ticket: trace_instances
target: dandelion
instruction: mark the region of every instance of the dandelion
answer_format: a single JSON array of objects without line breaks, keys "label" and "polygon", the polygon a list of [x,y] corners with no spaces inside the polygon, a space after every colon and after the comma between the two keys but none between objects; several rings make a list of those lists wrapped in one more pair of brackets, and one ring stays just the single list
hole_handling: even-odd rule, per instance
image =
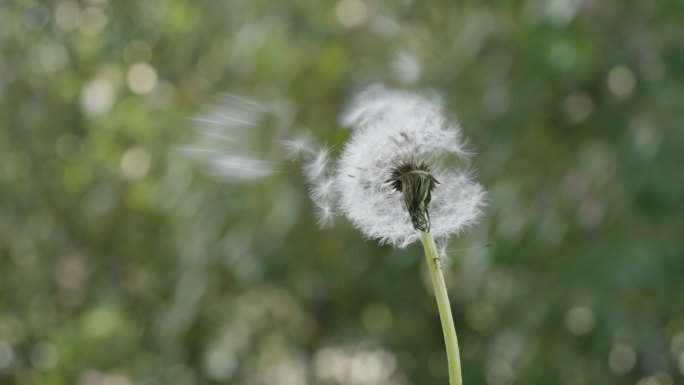
[{"label": "dandelion", "polygon": [[325,171],[329,161],[329,150],[324,149],[303,168],[311,185],[312,198],[319,208],[319,221],[328,226],[331,222],[331,203],[368,237],[393,246],[402,248],[420,239],[424,245],[427,262],[437,301],[448,354],[450,380],[452,384],[462,384],[459,352],[456,334],[439,257],[444,251],[437,251],[435,236],[442,241],[460,233],[479,218],[484,201],[484,192],[481,186],[473,181],[467,167],[468,155],[458,126],[447,122],[441,104],[437,99],[405,92],[392,91],[381,87],[373,87],[359,94],[343,117],[343,124],[352,128],[352,133],[341,154],[331,178]]}]

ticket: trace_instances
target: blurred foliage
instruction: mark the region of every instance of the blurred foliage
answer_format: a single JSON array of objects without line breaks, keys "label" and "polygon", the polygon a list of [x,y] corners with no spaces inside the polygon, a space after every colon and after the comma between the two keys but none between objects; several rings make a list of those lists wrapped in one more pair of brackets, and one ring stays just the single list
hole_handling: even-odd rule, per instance
[{"label": "blurred foliage", "polygon": [[439,321],[419,246],[397,251],[366,241],[341,219],[332,230],[317,230],[298,165],[282,164],[276,176],[251,184],[217,182],[173,150],[193,137],[191,118],[213,103],[222,91],[237,92],[292,111],[287,134],[306,126],[318,140],[338,150],[348,133],[338,128],[337,117],[355,91],[364,84],[383,82],[410,89],[433,89],[443,95],[479,154],[474,163],[490,197],[486,220],[452,245],[448,279],[462,349],[465,384],[613,384],[668,385],[684,383],[684,129],[684,1],[672,0],[655,2],[578,0],[374,2],[140,0],[53,1],[0,0],[0,351],[0,384],[152,385],[157,384],[445,384],[447,371]]}]

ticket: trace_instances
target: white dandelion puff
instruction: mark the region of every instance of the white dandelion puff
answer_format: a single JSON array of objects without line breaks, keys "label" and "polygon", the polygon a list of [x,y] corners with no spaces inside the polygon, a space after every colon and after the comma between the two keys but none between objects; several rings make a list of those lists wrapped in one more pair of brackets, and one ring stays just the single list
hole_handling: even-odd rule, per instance
[{"label": "white dandelion puff", "polygon": [[[446,238],[458,234],[478,219],[484,203],[484,192],[481,186],[473,181],[465,165],[468,153],[465,149],[459,126],[446,122],[442,105],[437,99],[406,92],[391,91],[381,87],[373,87],[359,94],[343,118],[343,122],[352,127],[353,132],[340,157],[335,171],[335,189],[338,209],[366,236],[397,247],[404,247],[419,239],[421,231],[428,231],[438,238]],[[405,194],[410,189],[421,196]]]}]

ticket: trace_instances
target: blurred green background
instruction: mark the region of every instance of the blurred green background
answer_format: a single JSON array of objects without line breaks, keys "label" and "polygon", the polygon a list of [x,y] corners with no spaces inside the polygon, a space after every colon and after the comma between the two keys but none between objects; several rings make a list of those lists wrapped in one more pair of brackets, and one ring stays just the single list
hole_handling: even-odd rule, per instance
[{"label": "blurred green background", "polygon": [[[63,1],[1,0],[0,13],[0,383],[9,385],[340,384],[447,384],[447,368],[438,316],[419,245],[399,251],[367,241],[343,219],[330,230],[318,230],[298,164],[278,162],[272,143],[304,130],[337,152],[349,133],[336,122],[346,103],[362,85],[381,82],[405,89],[429,89],[442,94],[478,153],[473,163],[490,196],[484,221],[451,245],[447,279],[461,345],[465,384],[609,384],[684,385],[684,3],[679,0],[651,2],[607,0],[449,1],[264,1],[116,0]],[[243,143],[278,166],[275,175],[249,182],[214,178],[175,149],[197,138],[193,118],[212,108],[243,108],[221,92],[250,96],[268,109]]]}]

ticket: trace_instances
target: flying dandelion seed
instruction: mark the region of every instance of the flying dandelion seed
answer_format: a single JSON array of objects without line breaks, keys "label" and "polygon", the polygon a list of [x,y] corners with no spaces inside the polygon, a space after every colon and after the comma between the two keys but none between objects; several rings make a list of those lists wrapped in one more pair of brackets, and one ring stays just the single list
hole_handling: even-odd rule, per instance
[{"label": "flying dandelion seed", "polygon": [[407,51],[397,51],[391,64],[392,72],[399,81],[404,84],[412,84],[416,82],[420,79],[422,69],[420,63],[416,57]]},{"label": "flying dandelion seed", "polygon": [[303,169],[305,175],[307,179],[310,183],[315,183],[325,176],[329,167],[330,161],[330,149],[327,147],[322,147],[317,153],[316,155],[310,162],[306,163]]},{"label": "flying dandelion seed", "polygon": [[[247,98],[231,94],[224,94],[218,102],[208,108],[201,114],[193,119],[198,135],[192,144],[179,148],[183,154],[204,164],[211,175],[219,179],[234,183],[249,183],[259,181],[280,172],[283,159],[282,152],[277,147],[278,139],[292,124],[295,110],[286,103],[273,103],[269,105]],[[287,153],[302,152],[307,147],[302,139],[301,143],[293,141]],[[297,151],[294,147],[296,142],[300,147]],[[265,142],[263,137],[270,137]]]},{"label": "flying dandelion seed", "polygon": [[289,139],[283,140],[281,144],[284,151],[288,160],[296,160],[304,156],[309,157],[315,154],[315,148],[313,140],[310,135],[304,133],[300,133],[293,139]]}]

